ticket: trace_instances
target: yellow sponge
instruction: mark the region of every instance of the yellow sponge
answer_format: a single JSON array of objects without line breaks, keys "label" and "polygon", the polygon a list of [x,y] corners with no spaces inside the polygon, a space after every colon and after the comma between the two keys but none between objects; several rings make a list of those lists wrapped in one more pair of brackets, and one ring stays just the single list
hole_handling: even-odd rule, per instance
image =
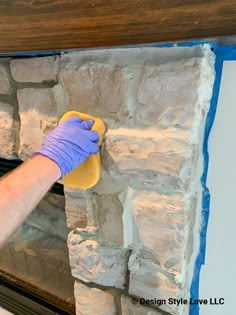
[{"label": "yellow sponge", "polygon": [[[66,175],[63,179],[59,181],[62,184],[73,188],[77,188],[85,190],[94,186],[99,181],[100,177],[100,152],[92,155],[84,162],[71,172]],[[65,114],[61,119],[59,123],[61,123],[73,116],[77,116],[84,120],[88,120],[92,119],[94,122],[92,129],[93,130],[97,131],[99,136],[99,140],[98,145],[101,146],[105,130],[105,126],[103,122],[100,118],[94,117],[87,114],[82,113],[74,111],[70,111]]]}]

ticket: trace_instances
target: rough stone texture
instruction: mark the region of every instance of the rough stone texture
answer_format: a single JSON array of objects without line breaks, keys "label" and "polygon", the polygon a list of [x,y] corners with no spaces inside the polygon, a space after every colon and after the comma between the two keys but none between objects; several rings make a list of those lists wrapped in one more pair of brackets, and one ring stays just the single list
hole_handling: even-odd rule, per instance
[{"label": "rough stone texture", "polygon": [[160,125],[169,127],[172,126],[178,126],[182,128],[187,128],[191,126],[195,117],[195,106],[198,96],[197,86],[200,78],[200,73],[201,69],[199,59],[191,58],[191,59],[183,60],[176,62],[172,62],[161,65],[157,67],[149,66],[145,66],[143,73],[137,96],[137,100],[139,104],[137,114],[137,119],[139,123],[150,125],[160,124]]},{"label": "rough stone texture", "polygon": [[[182,282],[181,276],[182,272],[185,248],[185,224],[188,220],[185,214],[186,208],[189,204],[182,195],[174,195],[168,196],[149,191],[137,192],[130,189],[125,195],[120,197],[124,204],[123,222],[124,222],[125,237],[124,244],[134,249],[129,260],[130,280],[129,289],[129,293],[137,297],[165,299],[168,300],[169,297],[178,298],[182,293],[179,287],[179,283]],[[177,314],[173,308],[167,304],[160,306],[166,311],[171,311],[171,314]],[[192,230],[193,224],[190,228]]]},{"label": "rough stone texture", "polygon": [[115,301],[113,296],[108,292],[105,292],[100,290],[96,288],[91,288],[84,285],[76,281],[75,284],[76,311],[76,315],[117,315]]},{"label": "rough stone texture", "polygon": [[65,187],[64,191],[65,193],[67,222],[68,227],[73,228],[82,228],[94,226],[98,226],[98,234],[100,239],[103,240],[108,241],[117,245],[123,245],[123,229],[122,216],[123,208],[117,194],[113,194],[103,195],[99,196],[91,191],[84,191],[71,188]]},{"label": "rough stone texture", "polygon": [[[137,238],[131,238],[126,242],[138,246],[147,252],[151,257],[155,257],[155,261],[161,268],[166,269],[170,272],[175,273],[181,272],[182,260],[182,253],[184,241],[184,219],[185,201],[183,197],[179,195],[167,196],[158,194],[154,192],[143,191],[136,195],[131,202],[129,209],[125,210],[124,221],[128,221],[129,219],[127,213],[129,210],[132,214],[133,227],[130,226],[130,233],[137,231]],[[125,222],[126,225],[129,222]]]},{"label": "rough stone texture", "polygon": [[14,142],[13,135],[13,107],[10,105],[6,103],[0,102],[0,133],[1,141],[0,152],[0,156],[6,158],[12,158],[13,156],[13,140]]},{"label": "rough stone texture", "polygon": [[67,223],[68,227],[73,228],[85,228],[87,225],[92,226],[97,226],[97,220],[96,211],[97,203],[96,196],[89,191],[84,191],[67,187],[66,186],[64,190],[65,194],[66,206],[65,208],[67,217]]},{"label": "rough stone texture", "polygon": [[[193,232],[196,217],[199,213],[199,199],[200,175],[202,168],[200,157],[205,117],[210,102],[214,73],[212,69],[213,59],[210,49],[205,47],[199,55],[194,51],[185,59],[178,49],[150,50],[135,50],[131,52],[127,50],[81,53],[62,57],[60,75],[67,94],[67,99],[70,109],[88,112],[103,118],[107,125],[107,133],[102,149],[102,165],[103,169],[101,181],[92,191],[97,195],[97,234],[91,239],[84,240],[79,246],[84,243],[86,249],[96,247],[103,239],[109,248],[108,244],[122,245],[133,250],[129,260],[130,280],[129,293],[138,297],[165,299],[184,296],[188,297],[191,278],[190,261],[194,254],[193,244],[194,238]],[[175,314],[187,314],[188,308],[175,309],[166,305],[162,308]],[[121,222],[121,214],[123,219],[123,226]]]},{"label": "rough stone texture", "polygon": [[132,301],[132,299],[125,296],[122,296],[121,299],[121,305],[122,315],[162,315],[161,313],[150,308],[143,306],[136,302]]},{"label": "rough stone texture", "polygon": [[128,114],[125,104],[126,102],[126,94],[128,86],[128,81],[122,68],[93,62],[82,65],[79,68],[77,64],[69,63],[70,64],[64,63],[62,57],[62,63],[61,78],[68,96],[69,102],[69,108],[78,111],[88,113],[95,116],[101,117],[106,120],[115,121],[122,120],[126,118]]},{"label": "rough stone texture", "polygon": [[55,97],[55,92],[53,88],[27,88],[18,90],[17,95],[19,105],[19,113],[21,122],[20,139],[20,150],[19,154],[20,158],[24,159],[28,157],[33,153],[40,148],[46,136],[57,124],[57,105]]},{"label": "rough stone texture", "polygon": [[179,176],[185,158],[188,154],[188,149],[189,133],[187,132],[174,129],[159,130],[151,129],[146,130],[144,129],[133,128],[133,129],[120,128],[118,129],[109,129],[106,134],[106,146],[107,152],[112,160],[112,166],[117,168],[120,173],[132,173],[133,170],[144,170],[158,172],[166,174],[167,173],[173,176]]},{"label": "rough stone texture", "polygon": [[11,68],[11,72],[13,77],[15,81],[22,82],[29,82],[40,83],[46,81],[56,81],[57,77],[57,69],[58,67],[55,56],[49,57],[40,57],[36,58],[18,59],[11,60],[10,64]]},{"label": "rough stone texture", "polygon": [[[106,136],[106,149],[102,157],[108,161],[108,169],[117,173],[129,176],[129,182],[132,178],[137,182],[145,181],[152,185],[163,185],[167,180],[169,185],[169,191],[176,192],[177,184],[182,191],[186,185],[191,179],[191,171],[190,166],[195,161],[190,159],[193,150],[189,144],[190,139],[190,135],[188,131],[180,130],[173,128],[164,129],[120,128],[117,129],[108,129]],[[182,176],[186,174],[188,176]]]},{"label": "rough stone texture", "polygon": [[127,263],[127,258],[126,251],[122,248],[113,245],[107,242],[97,240],[97,234],[90,229],[89,231],[76,229],[76,231],[69,234],[68,243],[70,258],[70,262],[72,270],[72,275],[77,278],[86,282],[94,282],[101,285],[119,288],[124,288],[126,279]]},{"label": "rough stone texture", "polygon": [[[168,301],[169,298],[177,298],[181,297],[181,291],[177,284],[175,283],[173,275],[170,273],[162,273],[159,267],[148,259],[144,259],[133,253],[131,256],[129,261],[130,277],[129,293],[134,296],[141,297],[148,299],[162,299]],[[187,314],[186,312],[180,313],[176,306],[170,305],[168,303],[159,306],[155,305],[153,306],[159,307],[164,310],[169,312],[174,315],[177,314]]]},{"label": "rough stone texture", "polygon": [[115,244],[121,246],[123,245],[123,224],[122,219],[123,207],[121,203],[116,194],[110,194],[108,195],[104,195],[100,197],[99,201],[99,205],[97,213],[98,223],[99,228],[98,229],[98,233],[101,239]]},{"label": "rough stone texture", "polygon": [[8,74],[6,66],[4,64],[0,64],[0,94],[10,95],[12,92],[12,88],[10,83],[9,74]]}]

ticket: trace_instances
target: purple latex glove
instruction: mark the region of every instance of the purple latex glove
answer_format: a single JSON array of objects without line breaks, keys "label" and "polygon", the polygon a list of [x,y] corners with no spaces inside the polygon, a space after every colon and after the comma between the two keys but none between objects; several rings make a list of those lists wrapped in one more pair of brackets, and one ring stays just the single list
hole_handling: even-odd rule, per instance
[{"label": "purple latex glove", "polygon": [[76,116],[65,121],[59,125],[52,131],[48,135],[43,144],[41,149],[34,154],[41,154],[47,157],[57,163],[61,170],[61,179],[69,172],[73,170],[87,159],[90,155],[98,152],[99,148],[97,144],[99,139],[97,131],[91,130],[93,124],[93,120],[83,120]]}]

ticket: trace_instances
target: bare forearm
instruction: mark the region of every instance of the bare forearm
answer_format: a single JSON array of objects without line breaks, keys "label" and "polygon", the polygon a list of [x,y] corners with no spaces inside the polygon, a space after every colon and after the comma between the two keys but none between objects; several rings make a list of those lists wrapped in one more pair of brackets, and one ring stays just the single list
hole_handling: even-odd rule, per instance
[{"label": "bare forearm", "polygon": [[7,239],[20,225],[36,206],[54,182],[58,180],[61,175],[60,170],[56,163],[41,155],[38,155],[25,162],[19,167],[0,181],[0,248]]}]

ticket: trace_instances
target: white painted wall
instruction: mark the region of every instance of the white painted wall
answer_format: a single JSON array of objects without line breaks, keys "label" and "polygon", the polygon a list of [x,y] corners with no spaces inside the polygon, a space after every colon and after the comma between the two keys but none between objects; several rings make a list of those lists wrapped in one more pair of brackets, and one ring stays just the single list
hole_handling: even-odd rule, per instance
[{"label": "white painted wall", "polygon": [[236,314],[236,233],[236,61],[226,61],[224,64],[216,117],[210,137],[209,142],[209,152],[210,156],[207,186],[209,187],[211,196],[210,215],[207,236],[206,261],[202,268],[200,280],[200,298],[224,298],[226,303],[222,306],[215,306],[209,305],[200,307],[200,315],[227,315]]}]

